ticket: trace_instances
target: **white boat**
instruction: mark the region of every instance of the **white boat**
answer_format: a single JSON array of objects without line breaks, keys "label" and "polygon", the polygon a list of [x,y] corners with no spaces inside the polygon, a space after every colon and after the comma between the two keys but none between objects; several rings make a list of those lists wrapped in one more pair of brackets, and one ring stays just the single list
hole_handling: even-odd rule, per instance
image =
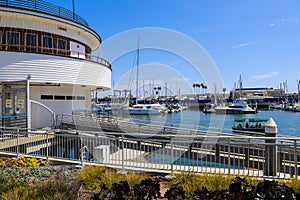
[{"label": "white boat", "polygon": [[167,112],[167,108],[162,105],[157,103],[147,104],[139,104],[138,101],[139,98],[138,93],[139,95],[138,87],[139,89],[138,81],[139,75],[138,71],[139,65],[139,39],[138,41],[137,53],[136,74],[137,72],[136,79],[136,104],[131,107],[127,106],[123,107],[123,113],[127,113],[131,115],[159,115]]},{"label": "white boat", "polygon": [[203,109],[203,113],[216,113],[216,112],[215,108],[218,106],[215,104],[206,104]]},{"label": "white boat", "polygon": [[181,112],[187,109],[187,107],[185,106],[183,106],[178,103],[173,103],[169,104],[166,104],[166,107],[168,111],[168,113],[176,113]]},{"label": "white boat", "polygon": [[241,100],[236,100],[234,103],[228,106],[217,106],[215,109],[216,113],[227,114],[255,114],[257,113],[257,109],[254,109],[252,108],[243,101]]},{"label": "white boat", "polygon": [[165,107],[162,105],[157,103],[155,104],[137,104],[130,107],[124,109],[127,110],[130,115],[158,115],[166,113],[167,111],[166,107]]}]

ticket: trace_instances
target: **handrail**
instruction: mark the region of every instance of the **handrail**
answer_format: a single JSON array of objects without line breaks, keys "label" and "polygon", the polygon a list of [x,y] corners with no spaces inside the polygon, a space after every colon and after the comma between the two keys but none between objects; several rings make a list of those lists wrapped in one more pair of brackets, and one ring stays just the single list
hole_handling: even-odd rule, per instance
[{"label": "handrail", "polygon": [[17,52],[34,53],[52,55],[64,57],[69,57],[78,59],[85,60],[101,64],[109,68],[109,69],[113,69],[111,65],[108,61],[101,57],[90,54],[83,53],[81,52],[68,50],[55,48],[51,48],[36,46],[12,45],[14,44],[0,44],[0,51],[12,51]]},{"label": "handrail", "polygon": [[63,18],[70,20],[76,21],[78,23],[88,27],[89,26],[87,22],[80,16],[67,9],[41,0],[21,0],[23,1],[17,0],[0,0],[0,5],[3,6],[19,8],[26,9],[49,14]]}]

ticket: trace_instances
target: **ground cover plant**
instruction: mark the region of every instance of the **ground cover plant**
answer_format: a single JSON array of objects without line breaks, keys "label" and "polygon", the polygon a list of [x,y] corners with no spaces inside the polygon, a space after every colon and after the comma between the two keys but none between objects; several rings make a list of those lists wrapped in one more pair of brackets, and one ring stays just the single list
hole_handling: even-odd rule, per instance
[{"label": "ground cover plant", "polygon": [[[174,177],[170,179],[165,178],[164,175],[136,173],[130,172],[124,173],[120,173],[115,170],[106,167],[94,166],[86,166],[82,168],[76,168],[73,166],[51,166],[29,167],[27,166],[34,165],[42,161],[28,161],[23,158],[16,162],[10,159],[4,163],[14,163],[2,166],[0,172],[0,200],[27,200],[31,199],[40,200],[90,200],[127,200],[160,199],[181,200],[185,199],[196,200],[207,200],[214,199],[231,200],[235,199],[242,200],[255,199],[259,200],[280,199],[294,200],[299,199],[300,183],[298,179],[275,181],[277,180],[259,180],[246,177],[239,177],[216,175],[188,173],[184,173],[174,174]],[[22,163],[23,167],[18,167],[17,163]]]},{"label": "ground cover plant", "polygon": [[21,156],[17,158],[10,158],[0,159],[0,168],[3,167],[26,167],[43,166],[47,166],[50,164],[42,159],[39,159],[35,157],[27,157]]}]

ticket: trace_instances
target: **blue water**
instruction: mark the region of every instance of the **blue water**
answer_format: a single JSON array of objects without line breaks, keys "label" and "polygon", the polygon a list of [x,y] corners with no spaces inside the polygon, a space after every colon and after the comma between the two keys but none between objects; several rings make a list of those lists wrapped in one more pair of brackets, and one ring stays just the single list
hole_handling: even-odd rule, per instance
[{"label": "blue water", "polygon": [[239,117],[260,117],[273,118],[278,127],[278,135],[280,136],[284,135],[289,136],[300,136],[300,112],[292,112],[277,110],[261,110],[256,114],[236,114],[232,115],[228,114],[227,115],[219,114],[205,114],[198,110],[187,110],[181,113],[175,113],[163,115],[149,116],[131,116],[131,118],[148,121],[148,123],[168,123],[176,127],[193,127],[200,126],[208,128],[209,127],[215,127],[224,129],[230,132],[233,125],[234,118]]}]

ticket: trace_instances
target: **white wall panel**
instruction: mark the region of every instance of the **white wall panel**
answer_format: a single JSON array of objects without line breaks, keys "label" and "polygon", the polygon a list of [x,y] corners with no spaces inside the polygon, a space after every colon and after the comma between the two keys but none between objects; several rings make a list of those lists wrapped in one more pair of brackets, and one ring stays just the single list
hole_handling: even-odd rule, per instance
[{"label": "white wall panel", "polygon": [[71,58],[47,55],[27,53],[15,52],[0,51],[0,81],[10,81],[25,80],[28,74],[32,74],[31,82],[45,82],[58,83],[73,84],[93,86],[102,87],[108,89],[111,87],[111,70],[105,66],[100,64],[88,61]]},{"label": "white wall panel", "polygon": [[[30,89],[30,99],[33,100],[37,101],[45,105],[51,109],[56,114],[71,114],[73,110],[80,109],[86,110],[90,110],[91,108],[90,88],[78,86],[75,86],[62,84],[59,86],[31,86]],[[41,95],[51,95],[56,96],[54,95],[69,96],[85,96],[85,100],[47,100],[41,99]]]}]

